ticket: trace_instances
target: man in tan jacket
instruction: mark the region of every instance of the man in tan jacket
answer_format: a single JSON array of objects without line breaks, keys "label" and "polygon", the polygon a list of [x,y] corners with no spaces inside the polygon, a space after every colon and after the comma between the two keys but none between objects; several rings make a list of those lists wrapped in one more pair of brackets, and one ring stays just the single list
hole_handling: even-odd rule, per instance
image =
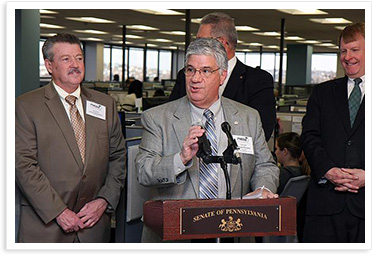
[{"label": "man in tan jacket", "polygon": [[125,145],[114,100],[105,94],[84,88],[80,84],[84,77],[84,58],[79,39],[69,34],[59,34],[48,39],[43,46],[43,53],[46,68],[53,78],[48,85],[25,94],[16,99],[15,137],[16,161],[16,181],[23,195],[20,212],[19,242],[108,242],[110,237],[110,213],[117,206],[125,177],[125,160],[126,156]]}]

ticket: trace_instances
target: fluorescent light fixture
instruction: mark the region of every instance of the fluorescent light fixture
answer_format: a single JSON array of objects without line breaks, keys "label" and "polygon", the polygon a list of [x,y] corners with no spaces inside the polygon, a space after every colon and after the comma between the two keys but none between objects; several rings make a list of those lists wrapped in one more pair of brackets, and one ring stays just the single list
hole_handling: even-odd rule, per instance
[{"label": "fluorescent light fixture", "polygon": [[179,45],[185,45],[185,42],[175,42],[172,44]]},{"label": "fluorescent light fixture", "polygon": [[250,52],[253,50],[249,49],[239,49],[240,52]]},{"label": "fluorescent light fixture", "polygon": [[294,15],[324,15],[329,13],[316,9],[277,9],[277,11],[278,11],[289,14]]},{"label": "fluorescent light fixture", "polygon": [[[299,40],[297,41],[306,40],[304,38],[297,36],[288,36],[284,38],[285,40],[292,41],[296,41]],[[280,39],[280,37],[277,38]]]},{"label": "fluorescent light fixture", "polygon": [[150,47],[160,47],[158,45],[152,44],[148,44],[145,46]]},{"label": "fluorescent light fixture", "polygon": [[117,23],[114,21],[109,20],[93,17],[66,17],[66,19],[75,21],[91,23],[101,23],[105,24],[112,23]]},{"label": "fluorescent light fixture", "polygon": [[237,31],[258,31],[259,29],[253,27],[247,26],[235,26]]},{"label": "fluorescent light fixture", "polygon": [[[191,23],[193,23],[200,24],[202,19],[203,18],[197,18],[195,19],[191,19]],[[186,19],[184,18],[180,19],[183,21],[186,21]]]},{"label": "fluorescent light fixture", "polygon": [[174,42],[172,40],[164,39],[158,38],[160,39],[148,39],[148,41],[159,42],[165,42],[163,43]]},{"label": "fluorescent light fixture", "polygon": [[152,26],[138,25],[127,25],[126,28],[136,30],[159,30],[159,28],[151,27]]},{"label": "fluorescent light fixture", "polygon": [[179,12],[171,10],[165,9],[131,9],[132,11],[136,11],[138,12],[150,14],[157,15],[184,15],[184,13]]},{"label": "fluorescent light fixture", "polygon": [[276,45],[269,45],[267,46],[262,46],[265,48],[275,49],[279,49],[280,47]]},{"label": "fluorescent light fixture", "polygon": [[319,44],[322,42],[315,40],[306,40],[304,41],[298,41],[299,43],[310,44]]},{"label": "fluorescent light fixture", "polygon": [[263,46],[263,44],[261,43],[244,43],[241,45],[256,47]]},{"label": "fluorescent light fixture", "polygon": [[329,47],[335,47],[336,45],[332,43],[322,43],[320,44],[316,44],[316,46]]},{"label": "fluorescent light fixture", "polygon": [[[134,35],[126,35],[126,38],[135,39],[142,39],[145,37]],[[122,39],[122,36],[121,37]]]},{"label": "fluorescent light fixture", "polygon": [[352,23],[352,22],[346,19],[342,18],[313,18],[309,19],[309,20],[316,23],[327,24],[347,24]]},{"label": "fluorescent light fixture", "polygon": [[347,26],[335,26],[336,29],[341,30],[345,30],[343,29]]},{"label": "fluorescent light fixture", "polygon": [[88,38],[80,38],[80,40],[91,41],[103,41],[103,39],[91,37],[86,37]]},{"label": "fluorescent light fixture", "polygon": [[95,30],[91,30],[87,29],[89,30],[73,30],[74,32],[81,33],[97,34],[108,34],[107,32]]},{"label": "fluorescent light fixture", "polygon": [[52,37],[58,34],[54,33],[41,33],[40,36],[45,37]]},{"label": "fluorescent light fixture", "polygon": [[40,23],[40,27],[43,28],[59,29],[63,29],[66,27],[57,25],[42,23]]},{"label": "fluorescent light fixture", "polygon": [[58,12],[54,11],[47,10],[43,9],[40,9],[39,12],[41,14],[58,14]]},{"label": "fluorescent light fixture", "polygon": [[40,19],[56,19],[56,17],[54,16],[40,15]]},{"label": "fluorescent light fixture", "polygon": [[187,33],[186,32],[180,31],[162,31],[159,33],[170,35],[179,35],[183,36]]},{"label": "fluorescent light fixture", "polygon": [[281,34],[277,32],[253,32],[253,34],[263,36],[280,36]]}]

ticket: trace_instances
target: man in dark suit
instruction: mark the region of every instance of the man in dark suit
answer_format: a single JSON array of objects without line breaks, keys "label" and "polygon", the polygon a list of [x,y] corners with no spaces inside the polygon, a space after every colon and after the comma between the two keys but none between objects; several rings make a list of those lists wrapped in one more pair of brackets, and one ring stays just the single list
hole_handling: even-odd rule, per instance
[{"label": "man in dark suit", "polygon": [[111,213],[118,203],[125,176],[125,150],[124,141],[114,100],[105,94],[81,87],[80,84],[84,77],[84,59],[79,39],[69,34],[59,34],[46,40],[43,46],[43,53],[46,67],[53,80],[46,86],[22,95],[16,99],[15,148],[15,178],[23,196],[21,203],[20,216],[19,242],[106,242],[110,241]]},{"label": "man in dark suit", "polygon": [[[197,38],[203,37],[214,38],[218,39],[223,45],[227,53],[228,61],[228,73],[225,81],[220,88],[219,93],[223,96],[249,106],[257,110],[260,115],[264,131],[266,142],[270,139],[276,120],[276,116],[275,101],[273,87],[273,78],[269,73],[263,70],[246,66],[236,58],[235,53],[238,37],[234,22],[232,18],[226,14],[222,13],[212,13],[203,17],[197,34]],[[186,95],[185,82],[185,77],[184,73],[181,69],[177,75],[177,80],[173,90],[170,96],[170,100],[174,100],[182,97]]]},{"label": "man in dark suit", "polygon": [[308,198],[304,237],[304,242],[365,242],[365,125],[365,101],[364,97],[365,79],[365,30],[364,23],[357,23],[346,27],[341,34],[339,42],[340,52],[340,60],[344,69],[346,77],[326,82],[315,86],[307,105],[307,113],[303,120],[303,129],[301,137],[305,154],[311,168],[311,182],[308,193]]}]

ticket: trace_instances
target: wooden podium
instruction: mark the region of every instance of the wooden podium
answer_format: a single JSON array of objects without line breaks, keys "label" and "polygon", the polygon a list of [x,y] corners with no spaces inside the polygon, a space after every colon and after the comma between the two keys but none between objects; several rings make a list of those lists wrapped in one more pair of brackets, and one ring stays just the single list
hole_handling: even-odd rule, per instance
[{"label": "wooden podium", "polygon": [[197,239],[227,237],[290,235],[296,235],[296,199],[292,197],[272,199],[242,199],[225,200],[221,199],[205,200],[198,199],[190,200],[147,201],[144,205],[144,223],[160,236],[164,241],[188,239]]}]

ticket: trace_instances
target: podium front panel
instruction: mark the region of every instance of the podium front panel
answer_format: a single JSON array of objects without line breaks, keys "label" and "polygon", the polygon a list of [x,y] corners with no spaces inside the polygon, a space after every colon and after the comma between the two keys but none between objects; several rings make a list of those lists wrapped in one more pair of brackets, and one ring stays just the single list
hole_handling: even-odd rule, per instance
[{"label": "podium front panel", "polygon": [[200,239],[205,238],[232,237],[255,236],[278,235],[296,235],[296,198],[280,198],[278,199],[228,200],[219,199],[207,200],[197,199],[185,200],[147,201],[144,206],[144,223],[148,226],[164,240]]}]

